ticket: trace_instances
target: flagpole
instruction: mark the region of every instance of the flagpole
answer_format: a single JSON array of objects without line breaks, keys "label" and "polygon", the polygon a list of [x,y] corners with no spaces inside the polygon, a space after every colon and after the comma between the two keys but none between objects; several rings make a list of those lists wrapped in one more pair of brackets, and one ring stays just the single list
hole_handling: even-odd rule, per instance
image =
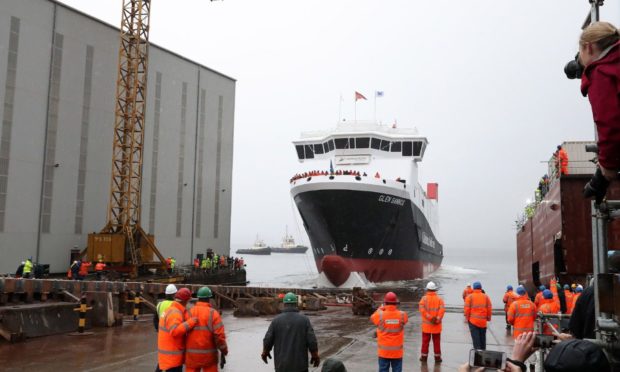
[{"label": "flagpole", "polygon": [[355,97],[354,110],[354,122],[357,123],[357,119],[356,110],[357,97]]},{"label": "flagpole", "polygon": [[374,118],[375,124],[377,120],[376,111],[376,104],[377,92],[375,89],[374,96]]},{"label": "flagpole", "polygon": [[342,93],[340,94],[339,103],[339,111],[338,122],[340,122],[342,118],[341,114],[342,108],[342,99],[343,101]]}]

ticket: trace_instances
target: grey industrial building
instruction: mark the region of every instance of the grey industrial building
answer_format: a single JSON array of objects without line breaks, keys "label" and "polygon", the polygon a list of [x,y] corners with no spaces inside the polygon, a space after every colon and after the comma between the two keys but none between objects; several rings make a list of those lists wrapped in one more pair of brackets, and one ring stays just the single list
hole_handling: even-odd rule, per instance
[{"label": "grey industrial building", "polygon": [[[119,39],[119,29],[53,0],[2,0],[0,4],[0,115],[2,119],[0,134],[0,273],[12,272],[27,257],[50,265],[51,272],[67,271],[71,248],[85,248],[88,233],[101,230],[106,222],[110,184]],[[229,251],[231,209],[235,80],[151,43],[149,65],[142,196],[142,225],[146,232],[155,234],[156,244],[164,256],[174,256],[179,263],[188,263],[196,253],[203,253],[210,247],[220,253]]]}]

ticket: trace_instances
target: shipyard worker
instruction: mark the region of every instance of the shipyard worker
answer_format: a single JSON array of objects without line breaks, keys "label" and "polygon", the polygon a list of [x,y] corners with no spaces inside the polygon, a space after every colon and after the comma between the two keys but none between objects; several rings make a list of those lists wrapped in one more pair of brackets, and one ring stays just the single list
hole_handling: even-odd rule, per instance
[{"label": "shipyard worker", "polygon": [[22,261],[18,267],[16,271],[15,276],[16,278],[20,278],[23,277],[23,270],[25,265],[25,261]]},{"label": "shipyard worker", "polygon": [[[598,138],[598,165],[600,172],[608,182],[617,178],[620,165],[620,34],[617,28],[608,22],[594,22],[584,29],[579,40],[579,61],[585,67],[581,79],[581,91],[584,96],[588,96],[591,105]],[[607,184],[602,188],[593,187],[597,190],[588,196],[595,196],[597,191],[603,192],[601,198],[605,195]],[[592,179],[588,185],[595,186]]]},{"label": "shipyard worker", "polygon": [[467,283],[466,287],[465,288],[462,293],[462,296],[464,302],[466,298],[466,297],[472,293],[473,293],[473,289],[471,287],[471,283]]},{"label": "shipyard worker", "polygon": [[30,275],[31,277],[33,267],[32,258],[28,258],[25,262],[24,264],[23,271],[23,278],[30,278]]},{"label": "shipyard worker", "polygon": [[90,262],[86,261],[82,261],[79,267],[78,276],[78,280],[84,280],[88,275],[89,268],[92,264]]},{"label": "shipyard worker", "polygon": [[437,295],[437,286],[433,281],[427,283],[426,288],[426,294],[419,303],[419,309],[422,319],[422,341],[420,362],[426,362],[428,358],[430,340],[433,339],[434,356],[436,364],[442,362],[441,353],[440,338],[442,330],[442,320],[445,313],[445,305],[443,299]]},{"label": "shipyard worker", "polygon": [[173,272],[175,269],[176,263],[176,259],[173,257],[171,257],[170,263],[170,267]]},{"label": "shipyard worker", "polygon": [[516,299],[518,296],[513,290],[513,289],[512,285],[508,285],[505,293],[503,297],[504,309],[505,313],[506,327],[507,330],[510,330],[512,324],[508,322],[508,311],[511,305]]},{"label": "shipyard worker", "polygon": [[[538,308],[537,311],[543,314],[543,315],[548,314],[558,314],[560,311],[560,307],[558,303],[554,299],[552,291],[548,289],[543,291],[543,300],[541,304]],[[543,334],[552,335],[553,333],[546,321],[543,327]],[[557,324],[552,324],[557,331],[558,326]]]},{"label": "shipyard worker", "polygon": [[74,260],[70,267],[71,277],[72,279],[77,280],[78,278],[78,274],[80,267],[81,262],[78,260]]},{"label": "shipyard worker", "polygon": [[102,278],[102,276],[106,267],[105,263],[100,259],[99,260],[95,266],[95,271],[97,280],[100,281]]},{"label": "shipyard worker", "polygon": [[378,357],[379,372],[386,372],[390,371],[397,372],[402,372],[402,362],[404,351],[404,327],[408,321],[408,316],[406,312],[397,309],[399,302],[395,293],[389,291],[384,297],[384,305],[380,307],[371,315],[370,319],[373,324],[377,326],[377,335]]},{"label": "shipyard worker", "polygon": [[163,315],[164,313],[170,306],[174,301],[174,297],[177,292],[177,287],[173,284],[169,284],[165,289],[165,299],[157,304],[155,313],[153,318],[155,330],[158,330],[159,320]]},{"label": "shipyard worker", "polygon": [[576,293],[574,297],[575,301],[569,324],[569,330],[573,336],[580,339],[584,338],[588,338],[592,339],[596,337],[595,330],[595,315],[594,292],[594,288],[592,285],[583,290],[581,285],[576,288]]},{"label": "shipyard worker", "polygon": [[197,293],[198,301],[195,306],[189,310],[189,316],[198,319],[198,323],[188,335],[186,341],[186,346],[185,363],[187,372],[218,372],[218,350],[222,355],[220,366],[223,367],[225,362],[225,357],[228,353],[224,326],[221,319],[219,312],[211,307],[209,301],[213,296],[211,289],[208,287],[201,287]]},{"label": "shipyard worker", "polygon": [[544,285],[540,285],[542,286],[539,286],[537,294],[536,294],[534,302],[538,309],[543,299],[543,291],[547,289],[546,288]]},{"label": "shipyard worker", "polygon": [[185,340],[186,336],[194,327],[198,323],[198,319],[194,317],[189,317],[185,307],[191,298],[191,293],[189,289],[185,288],[181,288],[175,295],[175,299],[164,313],[160,320],[158,328],[158,368],[163,371],[174,372],[182,372],[185,350]]},{"label": "shipyard worker", "polygon": [[573,294],[568,284],[565,284],[563,287],[564,296],[566,305],[566,309],[565,313],[567,314],[571,314],[572,313],[573,305]]},{"label": "shipyard worker", "polygon": [[536,318],[536,305],[529,299],[523,286],[518,286],[516,292],[518,296],[510,306],[508,310],[507,317],[508,322],[514,327],[513,334],[513,338],[516,339],[521,333],[533,331]]},{"label": "shipyard worker", "polygon": [[203,258],[200,263],[200,268],[204,271],[208,270],[207,269],[207,258]]},{"label": "shipyard worker", "polygon": [[569,161],[567,152],[563,149],[561,145],[557,145],[557,158],[558,174],[563,175],[569,174],[568,173],[568,161]]},{"label": "shipyard worker", "polygon": [[311,355],[310,362],[315,368],[319,366],[320,362],[316,337],[312,326],[308,317],[299,313],[297,296],[293,293],[289,292],[283,298],[284,308],[281,314],[280,314],[273,319],[263,339],[263,351],[260,358],[267,364],[269,359],[271,359],[271,349],[274,348],[274,366],[276,372],[297,372],[308,371],[308,351]]},{"label": "shipyard worker", "polygon": [[473,283],[473,293],[468,296],[465,301],[464,310],[465,318],[467,319],[474,348],[481,350],[486,350],[486,334],[487,322],[492,320],[492,305],[488,295],[482,292],[482,287],[480,282],[477,281]]}]

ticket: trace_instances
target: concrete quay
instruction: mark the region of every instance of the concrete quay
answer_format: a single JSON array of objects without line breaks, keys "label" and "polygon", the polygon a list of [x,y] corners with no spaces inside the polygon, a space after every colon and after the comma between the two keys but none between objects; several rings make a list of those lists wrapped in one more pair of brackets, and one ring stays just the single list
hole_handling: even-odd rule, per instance
[{"label": "concrete quay", "polygon": [[[142,322],[127,322],[121,327],[91,329],[95,333],[89,336],[60,335],[30,339],[24,342],[11,344],[0,340],[0,363],[3,371],[44,370],[109,371],[153,371],[157,361],[157,342],[150,315],[142,315]],[[354,316],[349,307],[330,307],[326,310],[317,312],[305,312],[310,318],[318,338],[321,358],[333,357],[343,361],[348,371],[377,371],[376,344],[374,328],[366,316]],[[448,312],[444,318],[442,338],[442,349],[443,363],[435,364],[432,360],[432,352],[428,364],[420,364],[421,322],[416,303],[407,303],[400,307],[409,313],[410,321],[406,327],[404,371],[455,371],[459,365],[467,361],[471,344],[468,328],[460,312]],[[231,310],[224,310],[223,319],[226,329],[230,353],[224,371],[273,371],[273,360],[267,366],[259,359],[262,348],[262,339],[273,316],[241,318],[234,317]],[[506,333],[503,315],[495,315],[487,330],[487,349],[505,351],[510,355],[512,347],[512,337]],[[320,367],[308,369],[312,371],[320,371]]]}]

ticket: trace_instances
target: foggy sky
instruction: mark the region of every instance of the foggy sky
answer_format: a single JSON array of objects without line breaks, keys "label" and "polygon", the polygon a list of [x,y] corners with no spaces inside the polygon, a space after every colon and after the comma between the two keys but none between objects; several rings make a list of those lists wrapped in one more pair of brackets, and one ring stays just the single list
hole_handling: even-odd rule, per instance
[{"label": "foggy sky", "polygon": [[[309,243],[290,197],[288,180],[297,170],[298,164],[292,142],[303,131],[332,129],[336,126],[340,93],[344,96],[343,117],[353,120],[353,97],[355,89],[369,97],[369,102],[358,102],[357,119],[373,119],[372,92],[382,90],[386,95],[377,102],[378,119],[386,123],[398,122],[399,127],[416,127],[430,142],[421,166],[420,183],[439,182],[441,239],[446,252],[473,248],[512,250],[516,247],[514,223],[547,167],[539,162],[548,159],[559,143],[569,140],[593,140],[593,125],[589,103],[579,92],[579,82],[565,79],[562,66],[575,55],[580,27],[590,8],[587,0],[514,1],[466,0],[450,1],[372,0],[226,0],[218,3],[205,0],[152,0],[151,41],[159,45],[237,79],[231,244],[251,245],[257,233],[269,243],[278,244],[287,224],[298,241]],[[67,4],[116,26],[120,23],[121,0],[62,0]],[[602,19],[620,25],[620,4],[608,0],[601,10]]]}]

